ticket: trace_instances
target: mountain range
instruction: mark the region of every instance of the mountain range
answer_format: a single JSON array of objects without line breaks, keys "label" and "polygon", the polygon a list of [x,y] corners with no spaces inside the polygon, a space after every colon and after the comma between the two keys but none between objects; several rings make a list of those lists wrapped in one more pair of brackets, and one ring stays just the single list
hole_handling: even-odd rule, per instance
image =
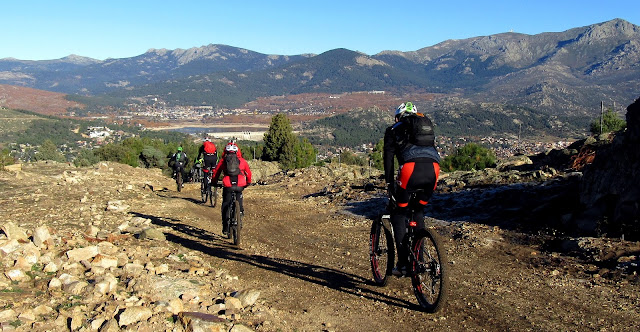
[{"label": "mountain range", "polygon": [[211,105],[219,107],[238,107],[259,97],[312,93],[339,93],[376,90],[388,92],[397,96],[409,93],[433,93],[442,96],[433,100],[433,107],[445,108],[464,102],[516,105],[555,115],[583,116],[599,112],[601,101],[626,106],[640,95],[640,27],[621,19],[560,31],[529,35],[511,32],[458,40],[449,40],[411,52],[385,51],[371,56],[346,49],[334,49],[321,54],[281,55],[268,55],[226,45],[211,45],[183,50],[152,49],[141,55],[129,58],[99,60],[73,55],[57,60],[29,61],[10,58],[0,59],[0,84],[16,85],[57,92],[90,96],[131,97],[160,95],[170,104],[191,105]]}]

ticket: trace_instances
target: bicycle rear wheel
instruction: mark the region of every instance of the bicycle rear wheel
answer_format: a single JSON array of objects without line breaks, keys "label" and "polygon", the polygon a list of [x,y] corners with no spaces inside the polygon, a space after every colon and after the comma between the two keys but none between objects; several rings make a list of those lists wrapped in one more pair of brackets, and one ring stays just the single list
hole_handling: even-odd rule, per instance
[{"label": "bicycle rear wheel", "polygon": [[241,238],[240,233],[242,226],[242,216],[240,210],[239,202],[236,200],[233,205],[233,216],[231,220],[230,231],[232,235],[234,245],[239,246]]},{"label": "bicycle rear wheel", "polygon": [[201,201],[204,203],[206,203],[208,196],[209,189],[205,181],[207,180],[205,179],[204,178],[201,182]]},{"label": "bicycle rear wheel", "polygon": [[390,230],[384,227],[382,219],[385,217],[381,216],[372,223],[370,238],[370,260],[374,281],[376,285],[383,286],[387,284],[389,276],[394,266],[394,261],[395,255],[393,241],[393,236]]},{"label": "bicycle rear wheel", "polygon": [[425,229],[420,231],[416,237],[412,250],[411,278],[414,292],[420,306],[428,312],[437,312],[443,307],[446,297],[448,286],[446,262],[446,256],[442,245],[439,238],[433,230],[429,229]]},{"label": "bicycle rear wheel", "polygon": [[218,190],[218,186],[215,186],[215,187],[211,195],[212,195],[212,201],[211,206],[214,207],[217,205]]}]

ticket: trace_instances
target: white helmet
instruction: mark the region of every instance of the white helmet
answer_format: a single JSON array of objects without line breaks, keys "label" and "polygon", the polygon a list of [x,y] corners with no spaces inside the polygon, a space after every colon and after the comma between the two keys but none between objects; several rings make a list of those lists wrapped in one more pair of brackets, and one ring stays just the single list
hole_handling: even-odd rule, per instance
[{"label": "white helmet", "polygon": [[238,149],[238,146],[232,143],[226,144],[225,151],[230,152],[237,153]]},{"label": "white helmet", "polygon": [[416,114],[417,112],[417,107],[412,104],[411,102],[406,102],[408,103],[402,103],[397,109],[395,114],[396,118],[411,114]]}]

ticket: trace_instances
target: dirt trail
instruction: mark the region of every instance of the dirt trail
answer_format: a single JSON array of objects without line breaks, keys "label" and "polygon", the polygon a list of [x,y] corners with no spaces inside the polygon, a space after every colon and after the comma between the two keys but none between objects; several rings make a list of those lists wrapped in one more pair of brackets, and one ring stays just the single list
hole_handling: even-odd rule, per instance
[{"label": "dirt trail", "polygon": [[237,249],[221,236],[219,207],[212,208],[199,203],[199,186],[189,183],[181,193],[170,190],[158,192],[169,201],[164,208],[139,212],[160,220],[169,220],[167,216],[174,216],[174,221],[162,222],[174,230],[168,239],[208,255],[215,266],[220,266],[239,276],[241,281],[262,291],[261,298],[270,309],[272,317],[269,325],[261,326],[262,330],[311,331],[330,330],[341,331],[452,330],[456,331],[503,330],[556,330],[573,331],[595,330],[634,331],[640,329],[640,287],[636,281],[604,279],[598,273],[599,267],[586,264],[573,257],[541,250],[541,241],[533,236],[502,230],[496,227],[459,222],[431,221],[443,237],[449,258],[450,290],[445,310],[435,314],[422,313],[417,306],[409,280],[394,278],[385,288],[372,285],[368,256],[369,216],[379,210],[383,201],[379,195],[363,202],[349,201],[344,205],[329,203],[321,198],[307,197],[322,188],[277,182],[272,184],[253,186],[245,191],[245,227],[243,231],[242,249]]},{"label": "dirt trail", "polygon": [[[175,191],[175,183],[157,170],[148,170],[110,163],[80,170],[65,164],[36,164],[16,173],[2,173],[0,207],[6,217],[29,230],[39,221],[49,221],[50,227],[63,233],[81,232],[94,221],[109,230],[133,216],[150,221],[165,232],[170,248],[182,247],[202,253],[212,271],[226,270],[240,279],[228,284],[211,276],[213,285],[226,293],[253,287],[261,292],[258,305],[242,313],[240,323],[264,331],[421,331],[429,329],[459,331],[591,331],[640,331],[640,280],[634,273],[621,273],[614,267],[579,256],[553,250],[546,238],[535,234],[525,234],[485,225],[456,221],[429,220],[441,235],[449,258],[450,291],[444,310],[430,315],[419,310],[408,279],[392,279],[385,288],[372,285],[368,253],[370,218],[380,211],[385,202],[383,194],[353,189],[355,181],[336,180],[331,170],[320,169],[272,177],[245,190],[245,222],[241,250],[221,236],[220,210],[200,203],[199,184],[187,184],[182,192]],[[592,248],[615,249],[615,240],[585,238],[576,240],[590,243]],[[103,211],[108,201],[120,200],[129,207],[126,213]],[[20,293],[3,293],[6,305],[23,300]],[[132,238],[133,251],[144,251],[143,243]]]}]

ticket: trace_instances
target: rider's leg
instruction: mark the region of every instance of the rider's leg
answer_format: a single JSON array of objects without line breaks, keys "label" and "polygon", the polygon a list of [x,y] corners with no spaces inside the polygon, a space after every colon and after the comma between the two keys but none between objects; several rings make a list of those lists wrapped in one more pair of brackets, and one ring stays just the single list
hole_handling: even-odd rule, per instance
[{"label": "rider's leg", "polygon": [[417,227],[421,229],[425,227],[424,222],[424,209],[432,195],[436,187],[439,173],[439,166],[437,163],[429,161],[415,163],[414,173],[407,185],[407,190],[423,189],[417,193],[416,202],[411,202],[414,213],[414,220],[418,223]]},{"label": "rider's leg", "polygon": [[406,221],[410,216],[410,211],[408,205],[410,196],[406,189],[399,185],[397,185],[395,191],[394,196],[396,200],[396,206],[391,214],[391,221],[394,233],[394,238],[397,251],[397,261],[396,268],[394,272],[395,275],[402,275],[402,268],[408,265],[408,256],[409,254],[403,243],[406,233]]},{"label": "rider's leg", "polygon": [[214,169],[217,163],[217,156],[215,155],[206,155],[203,157],[204,163],[204,168],[210,169]]},{"label": "rider's leg", "polygon": [[240,212],[243,213],[244,213],[243,200],[243,195],[242,191],[238,191],[236,197],[239,203],[240,208]]}]

